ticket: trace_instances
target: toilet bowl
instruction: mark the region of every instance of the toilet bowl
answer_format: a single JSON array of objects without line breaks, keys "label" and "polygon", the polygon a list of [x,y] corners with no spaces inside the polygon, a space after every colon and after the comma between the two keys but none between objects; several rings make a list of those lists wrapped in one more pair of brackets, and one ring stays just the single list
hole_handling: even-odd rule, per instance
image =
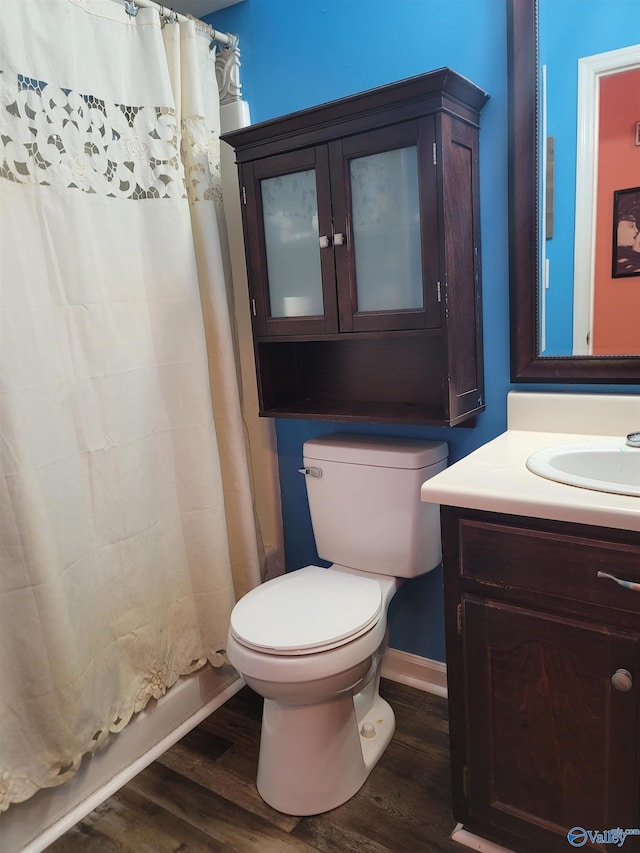
[{"label": "toilet bowl", "polygon": [[[325,812],[347,801],[361,786],[393,735],[396,723],[390,706],[378,695],[379,671],[386,644],[386,608],[399,583],[396,578],[370,578],[349,573],[345,568],[309,566],[259,587],[260,594],[242,599],[233,612],[227,647],[229,659],[252,689],[265,698],[257,784],[261,797],[275,809],[297,816]],[[275,616],[269,623],[273,630],[260,631],[267,612]],[[284,617],[288,608],[299,615],[294,626]],[[341,603],[341,613],[336,614],[336,602]],[[259,636],[261,649],[253,641]]]},{"label": "toilet bowl", "polygon": [[261,797],[275,809],[291,815],[318,814],[344,803],[359,790],[392,738],[396,722],[390,705],[379,695],[380,667],[388,644],[387,613],[389,603],[404,578],[431,571],[440,561],[439,515],[435,507],[420,503],[419,488],[423,481],[446,465],[447,448],[445,443],[335,435],[306,442],[304,452],[306,481],[318,553],[327,560],[328,554],[346,556],[350,563],[335,562],[327,569],[312,564],[265,583],[244,596],[233,609],[227,644],[229,661],[264,701],[257,785]]}]

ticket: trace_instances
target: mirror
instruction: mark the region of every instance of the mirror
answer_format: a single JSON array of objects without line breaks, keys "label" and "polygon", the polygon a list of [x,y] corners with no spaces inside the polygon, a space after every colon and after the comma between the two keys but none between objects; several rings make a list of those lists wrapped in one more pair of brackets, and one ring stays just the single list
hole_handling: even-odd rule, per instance
[{"label": "mirror", "polygon": [[[636,355],[586,355],[562,354],[562,347],[550,355],[541,321],[545,310],[558,310],[541,289],[541,271],[547,272],[547,242],[541,223],[550,191],[547,169],[542,166],[548,148],[537,141],[546,133],[546,107],[556,96],[552,90],[554,70],[551,43],[542,41],[551,32],[558,47],[572,43],[582,26],[586,6],[591,13],[599,5],[610,17],[619,14],[619,4],[595,2],[579,3],[574,0],[507,0],[508,42],[509,159],[509,219],[511,318],[511,360],[513,381],[640,383],[640,352]],[[554,215],[553,234],[560,235],[570,227],[572,238],[559,248],[573,271],[575,221],[565,222],[568,193],[562,192],[559,200],[552,205]],[[561,162],[559,149],[565,142],[559,139],[555,141],[556,159],[555,190],[571,170],[574,188],[576,183],[576,153],[570,166]],[[539,17],[540,9],[547,2],[556,13],[559,7],[565,6],[564,26]],[[600,49],[593,38],[588,50],[591,56],[613,49],[610,42]],[[539,47],[546,67],[547,91],[538,82],[544,79],[539,61]],[[639,16],[625,19],[627,31],[637,29]],[[573,283],[570,271],[562,285],[573,295]],[[567,113],[577,115],[577,103],[564,103]],[[577,148],[577,124],[574,120],[572,145],[574,153]],[[577,68],[574,69],[573,98],[577,99]],[[575,193],[574,189],[570,200],[574,207],[570,220],[575,220]],[[640,165],[637,183],[625,185],[624,189],[640,186]],[[613,242],[613,222],[607,240]],[[628,200],[622,195],[618,202]],[[561,266],[557,261],[554,272]],[[637,150],[640,164],[640,146]]]}]

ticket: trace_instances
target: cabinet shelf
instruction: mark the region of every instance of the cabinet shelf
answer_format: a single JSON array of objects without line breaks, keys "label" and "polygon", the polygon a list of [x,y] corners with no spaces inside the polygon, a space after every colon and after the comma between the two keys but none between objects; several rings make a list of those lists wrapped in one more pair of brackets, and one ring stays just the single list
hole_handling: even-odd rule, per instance
[{"label": "cabinet shelf", "polygon": [[402,422],[429,425],[454,426],[468,419],[469,415],[483,410],[481,397],[466,402],[464,416],[456,416],[450,384],[441,380],[446,344],[444,335],[422,331],[381,335],[367,334],[329,337],[315,340],[263,340],[256,343],[260,398],[260,415],[274,417],[338,418],[374,422]]},{"label": "cabinet shelf", "polygon": [[[395,339],[401,344],[403,340],[407,341],[412,338],[421,338],[427,336],[441,339],[443,335],[442,327],[433,329],[405,330],[396,330],[384,333],[389,340]],[[353,332],[351,333],[332,333],[321,336],[323,341],[375,341],[380,339],[380,332]],[[273,343],[318,341],[318,336],[306,334],[282,335],[256,336],[255,342],[268,344]]]},{"label": "cabinet shelf", "polygon": [[[361,401],[329,399],[323,400],[315,398],[294,401],[288,405],[262,412],[261,416],[272,417],[338,421],[371,422],[424,425],[441,425],[441,414],[438,407],[424,404],[379,402],[375,400],[365,400]],[[475,422],[465,419],[461,426],[468,427],[473,426]]]}]

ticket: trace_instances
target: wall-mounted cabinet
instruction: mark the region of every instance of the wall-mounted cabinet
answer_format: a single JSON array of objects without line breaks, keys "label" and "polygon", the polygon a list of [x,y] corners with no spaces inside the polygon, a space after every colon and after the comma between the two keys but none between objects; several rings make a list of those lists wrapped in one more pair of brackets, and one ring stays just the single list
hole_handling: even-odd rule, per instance
[{"label": "wall-mounted cabinet", "polygon": [[486,93],[448,68],[229,133],[223,139],[235,148],[243,205],[243,217],[261,416],[400,422],[451,425],[466,421],[484,408],[482,357],[478,151],[479,113],[487,98]]}]

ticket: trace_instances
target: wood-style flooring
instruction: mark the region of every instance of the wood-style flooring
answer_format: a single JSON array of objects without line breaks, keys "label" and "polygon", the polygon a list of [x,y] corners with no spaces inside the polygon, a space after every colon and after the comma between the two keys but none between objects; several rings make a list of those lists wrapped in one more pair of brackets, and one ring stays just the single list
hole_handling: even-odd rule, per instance
[{"label": "wood-style flooring", "polygon": [[325,814],[300,818],[279,814],[262,801],[255,787],[261,719],[262,700],[246,687],[118,792],[47,849],[53,853],[169,853],[212,850],[221,853],[399,853],[428,853],[432,851],[461,851],[465,849],[448,838],[455,824],[451,816],[447,708],[445,699],[383,679],[381,693],[394,708],[397,728],[391,743],[363,787],[349,802]]}]

